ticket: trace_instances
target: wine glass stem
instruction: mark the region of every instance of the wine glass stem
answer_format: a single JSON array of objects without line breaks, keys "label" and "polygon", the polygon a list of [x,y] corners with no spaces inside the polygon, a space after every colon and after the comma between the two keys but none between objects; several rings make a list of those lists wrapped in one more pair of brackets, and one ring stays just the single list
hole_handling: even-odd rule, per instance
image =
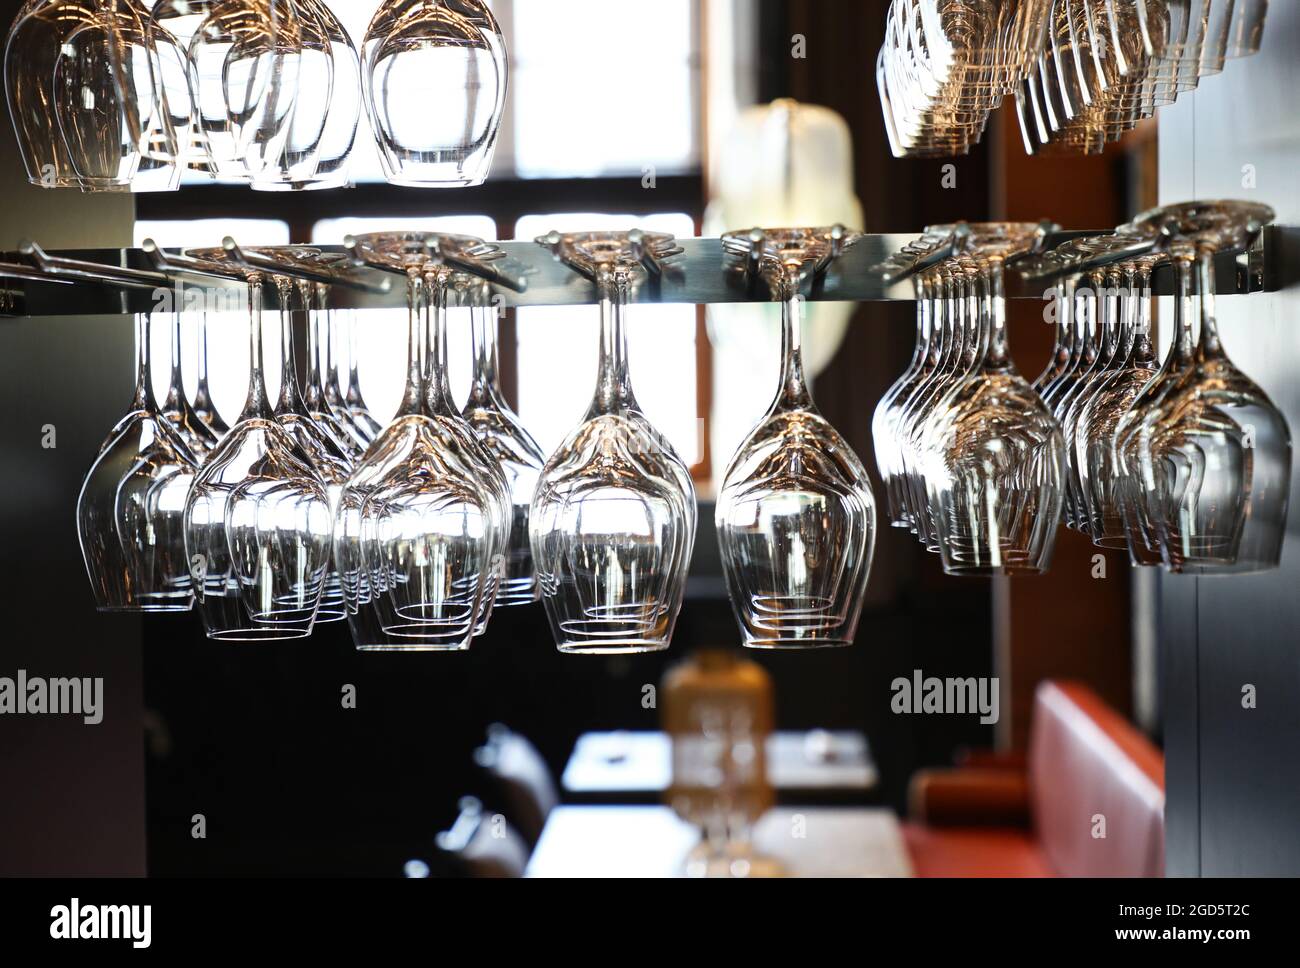
[{"label": "wine glass stem", "polygon": [[[357,348],[357,329],[355,315],[347,320],[349,360],[349,384],[346,393],[346,400],[350,405],[359,406],[361,401],[359,378],[359,362]],[[331,378],[337,383],[337,372],[335,368]],[[337,367],[337,360],[331,362],[331,367]]]},{"label": "wine glass stem", "polygon": [[249,354],[249,390],[240,420],[257,417],[271,418],[271,410],[265,384],[262,341],[263,307],[263,277],[253,274],[247,281],[248,286],[250,343]]},{"label": "wine glass stem", "polygon": [[630,383],[624,313],[630,282],[627,272],[605,268],[598,279],[601,324],[597,390],[592,409],[592,413],[610,413],[637,406]]},{"label": "wine glass stem", "polygon": [[181,313],[173,313],[172,318],[170,354],[171,358],[171,366],[169,390],[167,396],[168,404],[182,405],[184,401],[184,391],[181,352],[182,335],[181,328]]},{"label": "wine glass stem", "polygon": [[208,351],[207,328],[207,312],[201,312],[199,316],[197,384],[195,395],[205,400],[208,396]]},{"label": "wine glass stem", "polygon": [[470,395],[471,399],[480,402],[488,402],[499,397],[499,376],[497,356],[497,319],[495,307],[473,306],[471,310],[474,363],[474,377]]},{"label": "wine glass stem", "polygon": [[1176,319],[1177,333],[1175,346],[1180,360],[1189,361],[1194,351],[1192,323],[1193,313],[1191,287],[1192,265],[1191,260],[1180,257],[1177,261],[1176,284],[1177,288],[1176,311]]},{"label": "wine glass stem", "polygon": [[132,409],[151,411],[157,409],[153,392],[150,357],[151,319],[149,313],[140,313],[135,316],[136,384]]},{"label": "wine glass stem", "polygon": [[426,334],[425,382],[430,410],[435,413],[450,414],[455,412],[448,376],[447,329],[447,296],[450,274],[444,268],[426,273],[425,279],[426,297],[429,309],[428,328]]},{"label": "wine glass stem", "polygon": [[304,311],[307,318],[308,392],[315,397],[320,397],[322,371],[320,360],[321,342],[320,338],[321,312],[312,312],[312,290],[310,284],[303,284],[300,291],[303,298]]},{"label": "wine glass stem", "polygon": [[[422,323],[423,282],[418,272],[413,271],[408,274],[408,355],[406,384],[401,404],[396,416],[407,416],[422,412],[423,380],[421,365]],[[353,347],[352,357],[355,361],[355,335],[349,337]],[[349,398],[353,389],[351,384],[349,390]]]},{"label": "wine glass stem", "polygon": [[780,291],[782,298],[782,354],[780,391],[772,409],[779,410],[808,409],[813,405],[808,388],[802,361],[801,339],[802,321],[802,298],[798,290],[798,266],[788,266],[783,268],[783,277]]},{"label": "wine glass stem", "polygon": [[293,351],[293,329],[291,303],[293,286],[287,278],[277,278],[276,283],[280,305],[281,355],[281,386],[277,409],[289,412],[302,412],[302,406]]},{"label": "wine glass stem", "polygon": [[1198,283],[1201,299],[1201,328],[1199,352],[1202,359],[1218,358],[1224,354],[1217,330],[1216,311],[1215,303],[1216,289],[1214,274],[1214,250],[1208,246],[1202,248],[1198,255],[1197,265]]}]

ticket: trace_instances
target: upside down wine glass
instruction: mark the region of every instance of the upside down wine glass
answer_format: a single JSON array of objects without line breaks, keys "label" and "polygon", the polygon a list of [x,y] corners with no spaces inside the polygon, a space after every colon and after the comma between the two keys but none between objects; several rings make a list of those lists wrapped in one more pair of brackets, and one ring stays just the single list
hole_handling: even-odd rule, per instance
[{"label": "upside down wine glass", "polygon": [[[532,555],[541,593],[557,647],[561,652],[599,654],[657,651],[668,647],[683,597],[687,566],[694,539],[696,519],[695,494],[689,471],[670,445],[643,414],[634,395],[629,376],[624,313],[640,265],[628,255],[626,232],[577,239],[596,255],[594,275],[600,302],[600,347],[596,392],[583,420],[548,459],[539,479],[530,514]],[[653,246],[665,237],[645,232],[646,243]]]},{"label": "upside down wine glass", "polygon": [[1291,466],[1291,438],[1286,419],[1260,387],[1232,363],[1221,344],[1216,316],[1214,258],[1218,250],[1241,248],[1274,216],[1269,207],[1247,203],[1223,201],[1174,206],[1170,212],[1179,220],[1181,233],[1191,244],[1201,302],[1200,337],[1191,365],[1150,416],[1149,449],[1139,454],[1143,473],[1159,480],[1156,491],[1166,498],[1156,525],[1165,562],[1170,568],[1204,575],[1249,573],[1278,567],[1286,528]]},{"label": "upside down wine glass", "polygon": [[731,602],[747,648],[796,649],[849,645],[853,640],[870,571],[875,531],[875,504],[865,467],[843,438],[817,411],[805,378],[800,347],[801,279],[805,262],[822,254],[816,235],[793,232],[776,242],[767,267],[774,293],[782,302],[782,340],[780,385],[766,415],[744,440],[729,463],[716,504],[717,533]]},{"label": "upside down wine glass", "polygon": [[183,531],[185,497],[198,470],[198,460],[162,413],[153,393],[150,357],[150,316],[136,315],[136,386],[131,410],[109,433],[84,481],[76,503],[78,536],[97,607],[100,611],[149,612],[187,611],[194,602]]},{"label": "upside down wine glass", "polygon": [[474,359],[473,379],[462,415],[505,476],[510,496],[511,515],[501,585],[495,597],[497,606],[524,604],[538,600],[538,589],[533,567],[529,533],[529,516],[532,500],[545,458],[537,444],[507,404],[500,386],[497,353],[497,309],[476,301],[470,308]]},{"label": "upside down wine glass", "polygon": [[944,570],[951,574],[1040,574],[1049,567],[1063,500],[1065,465],[1064,441],[1060,427],[1009,357],[1003,277],[1005,259],[1021,250],[1025,240],[1010,232],[978,240],[976,253],[983,285],[975,310],[976,363],[970,372],[943,397],[926,431],[925,479],[928,505],[938,535]]},{"label": "upside down wine glass", "polygon": [[326,486],[306,453],[278,421],[267,394],[263,364],[262,275],[253,272],[247,277],[250,318],[250,371],[248,395],[237,423],[206,459],[189,492],[184,509],[186,553],[194,576],[197,601],[208,636],[218,640],[263,641],[306,637],[312,630],[330,562],[330,501]]},{"label": "upside down wine glass", "polygon": [[435,278],[434,317],[440,330],[434,333],[422,367],[421,352],[430,315],[424,308],[426,247],[423,239],[371,235],[362,243],[407,269],[409,317],[407,379],[402,402],[392,422],[376,438],[344,487],[335,528],[335,550],[354,643],[362,651],[453,651],[466,649],[489,609],[494,576],[499,572],[503,482],[499,493],[492,490],[493,468],[457,413],[453,421],[445,412],[445,280]]}]

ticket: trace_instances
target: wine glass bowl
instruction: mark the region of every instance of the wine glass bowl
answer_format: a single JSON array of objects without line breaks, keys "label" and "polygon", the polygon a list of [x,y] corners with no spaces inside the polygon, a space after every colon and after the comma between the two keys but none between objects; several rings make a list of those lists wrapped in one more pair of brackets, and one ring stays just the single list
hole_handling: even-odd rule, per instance
[{"label": "wine glass bowl", "polygon": [[394,184],[416,186],[462,186],[479,184],[488,176],[504,103],[507,69],[500,32],[485,5],[468,0],[385,0],[373,17],[363,42],[366,101],[386,178]]}]

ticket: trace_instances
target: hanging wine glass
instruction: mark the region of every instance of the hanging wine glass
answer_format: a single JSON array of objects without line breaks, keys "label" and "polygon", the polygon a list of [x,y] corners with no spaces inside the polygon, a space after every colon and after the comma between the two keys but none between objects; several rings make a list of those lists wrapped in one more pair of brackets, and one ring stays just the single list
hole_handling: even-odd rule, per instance
[{"label": "hanging wine glass", "polygon": [[77,533],[98,610],[102,611],[172,612],[189,610],[194,602],[191,573],[184,543],[183,512],[186,495],[198,470],[198,460],[160,411],[153,393],[150,357],[150,316],[136,315],[136,386],[131,410],[109,433],[84,481],[77,502]]},{"label": "hanging wine glass", "polygon": [[199,313],[198,324],[198,355],[197,382],[192,405],[192,409],[201,421],[211,430],[218,440],[229,432],[229,426],[218,412],[212,399],[209,384],[208,319],[207,311]]},{"label": "hanging wine glass", "polygon": [[[329,520],[334,521],[342,491],[352,470],[352,464],[344,447],[327,428],[312,418],[303,401],[298,384],[294,353],[291,305],[294,289],[293,281],[283,276],[275,276],[274,281],[279,299],[281,326],[281,360],[282,364],[280,392],[273,414],[277,422],[294,441],[324,485],[328,500]],[[343,594],[336,569],[331,567],[322,589],[316,618],[318,622],[343,620],[345,615]]]},{"label": "hanging wine glass", "polygon": [[[505,517],[505,481],[450,403],[446,383],[446,279],[443,268],[429,265],[430,245],[425,235],[376,234],[350,241],[366,252],[367,262],[407,273],[409,329],[406,389],[396,417],[377,437],[355,469],[342,494],[335,532],[335,547],[354,641],[361,650],[459,650],[467,648],[490,607],[490,595],[500,571]],[[432,274],[432,312],[425,312],[426,270]],[[424,368],[421,364],[421,350],[429,324],[433,324]]]},{"label": "hanging wine glass", "polygon": [[507,404],[500,386],[497,351],[497,309],[484,303],[481,297],[470,305],[474,363],[472,382],[462,415],[504,474],[510,497],[509,541],[505,552],[504,575],[495,599],[497,605],[517,605],[536,601],[539,594],[534,573],[529,534],[529,515],[532,499],[545,458],[537,444]]},{"label": "hanging wine glass", "polygon": [[[442,265],[429,262],[424,268],[424,287],[426,312],[425,347],[425,391],[429,414],[443,426],[448,434],[456,438],[464,452],[467,471],[474,477],[481,492],[490,498],[487,508],[491,516],[489,572],[480,592],[477,575],[463,578],[453,586],[461,595],[479,594],[474,630],[475,637],[484,633],[494,607],[504,573],[506,551],[509,545],[512,516],[511,494],[503,469],[456,408],[450,386],[448,347],[448,310],[452,294],[459,296],[471,288],[469,278]],[[444,242],[466,248],[482,242],[465,236],[429,235],[425,242],[436,253]]]},{"label": "hanging wine glass", "polygon": [[278,164],[289,139],[299,87],[302,23],[291,0],[211,0],[190,44],[196,103],[211,170],[218,178],[248,181]]},{"label": "hanging wine glass", "polygon": [[[25,5],[9,31],[5,51],[5,79],[10,113],[30,184],[46,187],[76,187],[88,191],[128,191],[148,152],[175,154],[175,134],[162,108],[157,81],[157,56],[146,24],[147,14],[136,0],[91,4],[74,0],[33,0]],[[161,140],[150,142],[151,130]]]},{"label": "hanging wine glass", "polygon": [[161,82],[167,108],[177,139],[177,168],[212,175],[214,171],[199,103],[199,87],[197,71],[191,56],[191,43],[218,0],[157,0],[149,14],[149,21],[156,29],[154,35],[159,51]]},{"label": "hanging wine glass", "polygon": [[600,302],[601,333],[596,392],[583,420],[546,461],[529,514],[534,566],[556,645],[561,652],[586,653],[646,652],[667,649],[682,600],[696,521],[695,491],[687,468],[669,444],[642,413],[630,384],[624,314],[630,291],[645,270],[633,251],[642,245],[652,258],[661,259],[677,251],[670,236],[648,232],[630,239],[629,232],[550,234],[538,240],[595,283]]},{"label": "hanging wine glass", "polygon": [[826,257],[831,249],[830,230],[765,230],[759,240],[751,233],[729,233],[723,241],[746,256],[757,246],[761,270],[782,305],[781,377],[776,396],[766,415],[738,448],[725,473],[714,515],[730,598],[747,647],[795,649],[847,645],[853,641],[870,571],[875,531],[875,505],[866,470],[851,448],[815,408],[804,373],[800,346],[801,278],[806,267]]},{"label": "hanging wine glass", "polygon": [[1080,467],[1076,458],[1076,434],[1083,409],[1101,384],[1110,376],[1113,368],[1123,360],[1119,357],[1121,334],[1116,311],[1117,289],[1109,284],[1113,281],[1105,269],[1090,273],[1090,287],[1087,291],[1087,301],[1093,332],[1091,363],[1074,384],[1060,399],[1057,419],[1064,435],[1066,447],[1066,475],[1065,520],[1067,525],[1084,533],[1088,531],[1087,514],[1082,488]]},{"label": "hanging wine glass", "polygon": [[1166,513],[1156,523],[1166,564],[1175,569],[1203,574],[1242,573],[1272,569],[1280,563],[1290,486],[1291,440],[1286,420],[1262,389],[1232,364],[1221,345],[1215,313],[1214,256],[1220,250],[1243,249],[1274,216],[1267,206],[1237,201],[1214,201],[1167,207],[1137,219],[1138,227],[1173,218],[1178,224],[1178,236],[1192,244],[1201,299],[1200,338],[1192,363],[1150,417],[1149,451],[1139,454],[1144,475],[1161,475],[1168,498]]},{"label": "hanging wine glass", "polygon": [[908,520],[918,539],[928,550],[937,553],[940,549],[938,530],[934,525],[928,501],[925,470],[929,456],[925,437],[931,420],[948,393],[963,380],[977,359],[973,351],[975,315],[971,312],[967,270],[957,258],[935,270],[942,305],[943,351],[939,366],[911,401],[901,423],[904,502],[908,509]]},{"label": "hanging wine glass", "polygon": [[1116,492],[1131,561],[1135,565],[1158,565],[1163,559],[1157,521],[1164,516],[1165,495],[1157,492],[1157,487],[1163,485],[1164,476],[1145,475],[1143,455],[1149,452],[1152,422],[1160,404],[1179,383],[1182,375],[1191,367],[1195,350],[1191,281],[1193,254],[1189,247],[1182,245],[1173,248],[1169,255],[1175,271],[1177,293],[1174,302],[1174,337],[1161,369],[1141,390],[1117,423],[1112,440],[1112,454],[1117,476]]},{"label": "hanging wine glass", "polygon": [[873,413],[872,434],[877,466],[884,483],[890,520],[893,527],[908,527],[901,496],[898,492],[900,469],[897,456],[899,450],[898,425],[900,417],[914,390],[931,372],[938,341],[933,322],[931,283],[928,276],[919,274],[916,278],[916,340],[910,364],[881,399]]},{"label": "hanging wine glass", "polygon": [[484,5],[468,0],[385,0],[373,17],[363,43],[367,106],[386,177],[393,184],[436,187],[482,184],[489,171],[502,112],[507,78],[502,34]]},{"label": "hanging wine glass", "polygon": [[171,337],[171,363],[170,384],[162,406],[162,412],[187,445],[192,453],[201,460],[215,447],[219,440],[218,434],[202,419],[189,402],[183,385],[182,354],[181,314],[175,312],[172,316]]},{"label": "hanging wine glass", "polygon": [[247,278],[250,319],[250,385],[244,408],[233,429],[208,456],[188,493],[184,513],[186,554],[194,567],[198,602],[208,636],[220,640],[262,641],[306,637],[312,630],[330,562],[331,517],[329,496],[325,484],[296,440],[278,422],[266,392],[262,347],[262,274],[250,273]]},{"label": "hanging wine glass", "polygon": [[1025,253],[1033,243],[1026,226],[994,224],[982,227],[972,238],[972,254],[981,271],[979,295],[972,308],[976,315],[977,364],[944,399],[927,434],[932,444],[924,473],[930,512],[937,528],[944,570],[952,574],[1038,574],[1048,569],[1064,493],[1065,454],[1062,431],[1039,397],[1017,371],[1010,357],[1006,327],[1003,269],[1006,260]]},{"label": "hanging wine glass", "polygon": [[1123,362],[1097,392],[1081,413],[1076,439],[1076,462],[1079,469],[1086,511],[1087,527],[1094,543],[1101,547],[1122,549],[1129,546],[1119,492],[1121,476],[1115,460],[1114,443],[1118,424],[1143,388],[1155,375],[1158,367],[1150,335],[1151,315],[1150,277],[1152,270],[1168,259],[1162,252],[1127,263],[1125,305],[1127,322],[1131,335],[1125,346]]},{"label": "hanging wine glass", "polygon": [[[268,155],[262,165],[250,168],[251,186],[256,190],[281,191],[302,189],[313,186],[318,166],[321,143],[331,109],[331,93],[334,81],[334,44],[322,15],[320,6],[312,0],[286,0],[284,11],[293,18],[296,29],[295,65],[292,80],[292,106],[287,115],[283,140],[275,155]],[[272,89],[267,92],[269,97],[279,97],[279,92]]]}]

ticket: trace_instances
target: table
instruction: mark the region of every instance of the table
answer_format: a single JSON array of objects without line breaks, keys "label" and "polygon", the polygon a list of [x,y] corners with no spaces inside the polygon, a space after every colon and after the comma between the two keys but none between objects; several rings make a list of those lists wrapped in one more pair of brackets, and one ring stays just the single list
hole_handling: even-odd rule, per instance
[{"label": "table", "polygon": [[[670,808],[659,806],[559,806],[551,812],[525,873],[529,877],[682,877],[682,861],[699,840],[698,830],[680,819]],[[910,877],[913,872],[896,816],[885,808],[781,808],[770,810],[755,827],[755,845],[759,853],[778,860],[789,876],[832,877]]]},{"label": "table", "polygon": [[[671,739],[666,733],[654,731],[589,732],[580,736],[564,770],[562,784],[570,799],[585,802],[659,802],[671,782]],[[767,776],[782,802],[841,800],[846,797],[859,799],[877,785],[878,776],[865,736],[858,731],[778,731],[770,735],[767,746]]]}]

